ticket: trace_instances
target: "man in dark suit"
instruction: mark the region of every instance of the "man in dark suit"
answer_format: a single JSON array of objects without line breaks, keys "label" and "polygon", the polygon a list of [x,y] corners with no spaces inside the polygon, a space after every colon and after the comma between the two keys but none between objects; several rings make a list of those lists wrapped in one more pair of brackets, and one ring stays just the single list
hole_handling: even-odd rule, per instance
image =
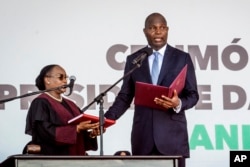
[{"label": "man in dark suit", "polygon": [[[157,62],[159,74],[156,83],[153,83],[152,72],[153,68],[154,54],[148,56],[143,62],[140,68],[137,69],[130,75],[123,80],[123,84],[120,91],[113,104],[105,114],[105,117],[110,119],[117,120],[130,106],[135,94],[135,84],[137,81],[169,87],[183,67],[187,64],[188,66],[186,80],[184,88],[178,95],[175,90],[173,97],[169,98],[165,96],[157,97],[155,99],[155,103],[166,108],[166,111],[135,105],[135,107],[131,137],[132,155],[180,155],[184,157],[178,162],[181,167],[185,167],[185,158],[190,157],[186,117],[185,114],[185,110],[189,109],[196,105],[199,98],[196,79],[195,70],[190,55],[167,44],[168,30],[169,30],[165,17],[158,13],[152,13],[146,18],[144,32],[148,42],[148,46],[159,53]],[[131,62],[139,55],[133,54],[127,58],[124,74],[131,70],[135,65]]]}]

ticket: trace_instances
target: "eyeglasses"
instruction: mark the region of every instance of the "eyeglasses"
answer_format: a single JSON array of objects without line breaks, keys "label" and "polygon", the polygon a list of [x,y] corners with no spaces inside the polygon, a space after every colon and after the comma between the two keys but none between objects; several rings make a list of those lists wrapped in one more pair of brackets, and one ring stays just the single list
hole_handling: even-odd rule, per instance
[{"label": "eyeglasses", "polygon": [[48,75],[45,77],[52,77],[57,78],[61,81],[66,80],[68,80],[69,76],[68,78],[68,75],[61,74],[58,74],[54,75]]}]

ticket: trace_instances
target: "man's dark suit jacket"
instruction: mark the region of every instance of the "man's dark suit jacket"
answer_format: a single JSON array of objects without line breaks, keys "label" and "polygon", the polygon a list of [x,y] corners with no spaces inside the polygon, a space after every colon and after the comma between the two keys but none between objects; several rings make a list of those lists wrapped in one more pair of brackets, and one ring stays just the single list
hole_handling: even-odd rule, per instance
[{"label": "man's dark suit jacket", "polygon": [[[178,74],[185,65],[188,64],[187,76],[184,90],[178,95],[182,102],[181,112],[177,113],[172,109],[164,111],[140,106],[135,106],[131,136],[132,154],[135,155],[149,155],[155,145],[163,155],[181,155],[184,157],[189,157],[189,147],[187,127],[187,123],[185,114],[185,110],[193,107],[197,102],[199,98],[197,87],[196,77],[194,67],[190,55],[182,51],[167,45],[158,81],[158,85],[167,86],[168,88]],[[117,120],[130,106],[131,102],[133,101],[135,90],[135,82],[138,81],[148,83],[152,83],[150,73],[148,60],[145,58],[140,68],[136,69],[133,73],[124,79],[121,89],[113,104],[105,114],[106,118]],[[135,66],[131,62],[138,56],[137,52],[127,57],[124,73],[125,74]]]}]

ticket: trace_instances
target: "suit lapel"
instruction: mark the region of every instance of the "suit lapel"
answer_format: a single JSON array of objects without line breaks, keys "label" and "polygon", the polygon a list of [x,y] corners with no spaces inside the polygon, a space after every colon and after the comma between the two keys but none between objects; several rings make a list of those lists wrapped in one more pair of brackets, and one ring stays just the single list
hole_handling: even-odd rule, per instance
[{"label": "suit lapel", "polygon": [[144,62],[143,62],[141,67],[140,67],[143,72],[142,75],[144,75],[145,78],[147,83],[152,83],[150,72],[149,64],[148,59],[145,59]]},{"label": "suit lapel", "polygon": [[156,84],[161,85],[162,82],[164,78],[166,78],[170,69],[172,68],[173,64],[171,64],[171,60],[173,55],[174,48],[169,45],[168,45],[164,54],[164,56],[161,69],[158,80],[158,83]]}]

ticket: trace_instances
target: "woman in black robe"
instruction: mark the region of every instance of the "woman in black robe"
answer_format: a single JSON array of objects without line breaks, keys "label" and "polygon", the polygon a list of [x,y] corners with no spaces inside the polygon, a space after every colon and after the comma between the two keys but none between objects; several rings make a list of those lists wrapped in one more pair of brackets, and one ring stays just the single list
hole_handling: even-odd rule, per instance
[{"label": "woman in black robe", "polygon": [[[68,99],[61,96],[66,90],[66,88],[61,88],[56,90],[47,92],[41,94],[33,100],[27,114],[26,123],[25,133],[32,136],[32,141],[27,144],[24,150],[24,154],[27,150],[29,143],[40,147],[40,151],[39,154],[46,155],[86,155],[86,151],[91,150],[97,150],[97,143],[96,136],[100,134],[99,127],[99,123],[91,123],[91,121],[85,121],[75,125],[68,124],[68,120],[82,113],[79,108],[75,103]],[[44,67],[36,79],[36,85],[39,90],[45,90],[62,86],[67,84],[68,77],[65,71],[62,67],[58,65],[53,64]]]}]

